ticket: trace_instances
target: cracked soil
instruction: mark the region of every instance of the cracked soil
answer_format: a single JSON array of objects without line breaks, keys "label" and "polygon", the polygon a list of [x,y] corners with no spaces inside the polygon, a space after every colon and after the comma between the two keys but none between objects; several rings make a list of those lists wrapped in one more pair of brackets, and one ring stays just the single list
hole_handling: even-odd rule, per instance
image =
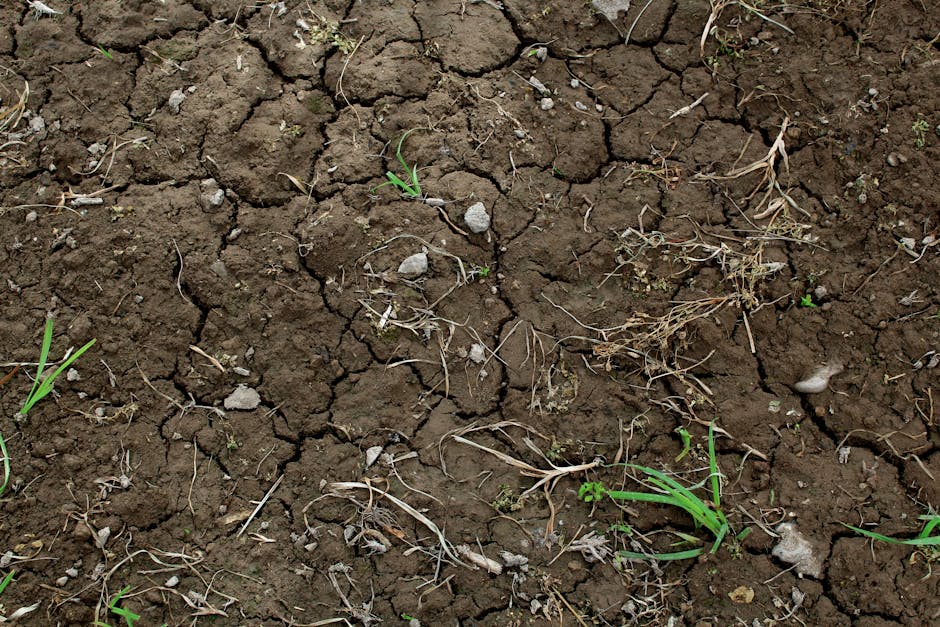
[{"label": "cracked soil", "polygon": [[[247,4],[239,0],[51,0],[52,16],[11,0],[0,7],[0,377],[24,364],[0,389],[0,423],[13,469],[0,512],[0,568],[16,577],[1,595],[4,615],[35,605],[20,621],[37,625],[125,624],[107,605],[128,586],[118,605],[140,615],[137,625],[308,625],[336,624],[506,625],[928,625],[940,620],[937,552],[868,541],[841,523],[910,538],[940,499],[939,352],[940,10],[932,0],[709,3],[702,0],[638,0],[612,24],[585,0],[318,0]],[[670,551],[679,531],[706,540],[685,514],[658,505],[579,501],[584,480],[636,491],[623,461],[663,469],[692,484],[708,477],[706,430],[715,421],[723,503],[734,537],[698,559],[654,563],[618,559],[617,550]],[[22,421],[12,420],[30,386],[47,312],[56,322],[51,359],[96,337],[97,343]],[[802,576],[772,552],[783,521],[795,523],[822,562],[821,573]],[[536,479],[453,434],[538,468],[589,466],[524,496]],[[412,128],[401,150],[431,201],[402,197],[384,182],[386,170],[403,175],[394,148]],[[842,365],[820,393],[799,392],[793,386],[819,365]],[[483,233],[472,232],[463,214],[481,201],[492,222]],[[402,259],[425,251],[429,268],[417,277],[397,272]],[[239,385],[256,390],[258,402],[227,409]],[[475,557],[449,558],[433,530]],[[603,537],[598,551],[574,550],[589,533]],[[333,482],[357,482],[374,488],[340,492]]]}]

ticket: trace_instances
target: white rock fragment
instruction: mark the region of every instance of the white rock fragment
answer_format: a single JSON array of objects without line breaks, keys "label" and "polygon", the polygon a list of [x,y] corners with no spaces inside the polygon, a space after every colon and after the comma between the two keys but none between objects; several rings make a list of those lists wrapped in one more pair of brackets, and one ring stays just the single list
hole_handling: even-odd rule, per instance
[{"label": "white rock fragment", "polygon": [[471,346],[468,354],[468,358],[474,363],[479,364],[483,363],[485,360],[485,348],[482,344],[476,343]]},{"label": "white rock fragment", "polygon": [[630,5],[630,0],[592,0],[592,7],[611,21],[618,20],[619,13],[629,11]]},{"label": "white rock fragment", "polygon": [[99,548],[104,549],[110,537],[111,533],[110,527],[107,526],[102,528],[97,532],[96,537],[96,542]]},{"label": "white rock fragment", "polygon": [[551,93],[549,89],[538,79],[532,75],[528,80],[531,86],[537,90],[541,95],[546,96]]},{"label": "white rock fragment", "polygon": [[168,588],[174,588],[179,584],[180,580],[179,576],[173,575],[165,582],[164,586]]},{"label": "white rock fragment", "polygon": [[61,588],[68,584],[69,579],[67,576],[63,576],[59,578],[55,581],[56,585]]},{"label": "white rock fragment", "polygon": [[785,563],[795,565],[796,572],[801,576],[807,575],[818,579],[822,572],[822,560],[815,552],[812,545],[798,530],[796,524],[787,522],[779,525],[776,530],[780,535],[780,541],[772,550],[772,555]]},{"label": "white rock fragment", "polygon": [[222,204],[225,198],[225,192],[219,186],[217,181],[213,178],[201,180],[200,185],[202,192],[200,198],[203,208],[207,210],[211,208],[218,207]]},{"label": "white rock fragment", "polygon": [[385,447],[381,446],[374,446],[369,448],[365,452],[365,461],[364,468],[369,468],[376,462],[383,451]]},{"label": "white rock fragment", "polygon": [[588,111],[588,107],[580,101],[576,101],[574,104],[575,108],[581,111]]},{"label": "white rock fragment", "polygon": [[74,368],[69,368],[66,374],[66,381],[72,382],[81,380],[81,377],[78,371]]},{"label": "white rock fragment", "polygon": [[547,111],[552,109],[555,104],[553,99],[549,97],[546,97],[541,99],[540,103],[540,107],[543,111]]},{"label": "white rock fragment", "polygon": [[526,132],[522,129],[515,129],[514,132],[515,136],[519,139],[525,139],[526,135]]},{"label": "white rock fragment", "polygon": [[258,407],[261,401],[259,393],[254,389],[240,383],[235,390],[227,397],[223,401],[224,408],[228,410],[252,410]]},{"label": "white rock fragment", "polygon": [[401,263],[398,269],[398,274],[417,277],[428,271],[428,258],[426,252],[420,252],[412,255],[404,259]]},{"label": "white rock fragment", "polygon": [[181,106],[186,97],[185,93],[180,89],[172,91],[166,103],[174,114],[179,114],[180,112]]},{"label": "white rock fragment", "polygon": [[809,376],[798,382],[793,385],[793,389],[799,393],[812,394],[823,392],[828,387],[828,383],[831,377],[842,372],[844,368],[841,363],[834,362],[819,367],[812,372]]},{"label": "white rock fragment", "polygon": [[31,211],[26,214],[25,221],[28,223],[32,223],[37,221],[38,219],[38,213],[35,211]]},{"label": "white rock fragment", "polygon": [[77,568],[73,567],[71,567],[65,571],[65,575],[69,577],[70,578],[76,578],[79,576],[79,572]]},{"label": "white rock fragment", "polygon": [[27,4],[32,10],[37,20],[44,15],[48,16],[61,15],[63,12],[53,9],[39,0],[27,0]]},{"label": "white rock fragment", "polygon": [[464,222],[473,233],[482,233],[489,229],[491,222],[491,218],[482,202],[477,202],[469,207],[464,214]]},{"label": "white rock fragment", "polygon": [[28,125],[31,134],[39,134],[45,131],[46,127],[45,121],[40,115],[35,115],[30,118]]}]

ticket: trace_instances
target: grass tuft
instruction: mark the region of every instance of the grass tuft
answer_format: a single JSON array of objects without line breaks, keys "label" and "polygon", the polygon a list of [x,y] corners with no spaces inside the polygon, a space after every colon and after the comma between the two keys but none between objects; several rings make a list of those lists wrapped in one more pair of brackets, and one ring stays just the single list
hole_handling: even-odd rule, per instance
[{"label": "grass tuft", "polygon": [[[95,343],[95,339],[91,340],[66,359],[50,374],[44,378],[42,376],[48,359],[53,333],[53,317],[47,317],[36,377],[32,387],[21,409],[15,416],[15,420],[21,420],[25,418],[32,407],[51,392],[56,378],[64,371]],[[0,496],[4,493],[8,485],[11,474],[10,458],[1,432],[0,435],[0,451],[3,457],[3,481],[0,485]],[[9,378],[4,378],[3,383]]]},{"label": "grass tuft", "polygon": [[[645,475],[645,482],[655,489],[650,492],[607,490],[600,482],[585,482],[579,490],[578,497],[587,502],[597,502],[606,496],[619,501],[656,503],[680,508],[691,516],[696,529],[705,528],[711,533],[713,539],[709,553],[715,553],[729,532],[730,526],[721,507],[720,473],[718,468],[714,442],[714,425],[710,425],[708,436],[709,475],[709,497],[703,500],[693,491],[704,486],[705,482],[690,486],[685,486],[663,472],[649,467],[632,464],[624,464],[628,468],[635,470]],[[627,559],[669,561],[695,558],[704,554],[705,548],[700,548],[664,553],[645,553],[630,551],[620,551],[620,556]],[[699,539],[689,534],[673,532],[684,543],[698,543]]]},{"label": "grass tuft", "polygon": [[378,189],[387,185],[391,185],[400,191],[401,194],[410,198],[419,198],[422,194],[422,190],[418,179],[417,170],[417,163],[413,166],[409,167],[403,156],[401,151],[403,143],[407,136],[418,129],[411,129],[403,134],[400,139],[397,146],[396,157],[398,161],[404,169],[405,173],[405,179],[401,178],[391,171],[387,171],[386,176],[389,180],[373,188],[373,192]]},{"label": "grass tuft", "polygon": [[913,538],[896,538],[888,536],[842,523],[846,527],[861,535],[890,544],[917,547],[940,547],[940,535],[931,535],[934,530],[940,523],[940,514],[930,513],[932,514],[920,515],[917,519],[925,521],[924,526],[920,532]]},{"label": "grass tuft", "polygon": [[38,366],[38,371],[31,390],[18,414],[18,418],[24,418],[32,407],[51,392],[56,378],[64,371],[95,343],[96,339],[91,340],[62,362],[51,374],[44,378],[42,376],[51,346],[54,322],[51,316],[47,318]]}]

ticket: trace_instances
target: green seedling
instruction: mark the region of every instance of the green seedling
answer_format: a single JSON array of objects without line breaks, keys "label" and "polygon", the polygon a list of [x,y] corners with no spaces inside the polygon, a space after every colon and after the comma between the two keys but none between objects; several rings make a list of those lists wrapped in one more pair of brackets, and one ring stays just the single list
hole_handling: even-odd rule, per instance
[{"label": "green seedling", "polygon": [[923,528],[915,537],[906,539],[890,537],[843,523],[842,524],[846,527],[861,535],[890,544],[923,548],[927,547],[940,549],[940,535],[932,535],[933,531],[940,523],[940,514],[932,514],[922,515],[917,518],[925,522]]},{"label": "green seedling", "polygon": [[63,372],[96,342],[96,338],[91,340],[66,359],[49,375],[44,378],[42,377],[47,361],[53,334],[53,317],[47,317],[43,340],[38,365],[37,375],[31,390],[17,416],[18,419],[25,418],[32,407],[51,392],[56,378]]},{"label": "green seedling", "polygon": [[[0,452],[3,456],[3,468],[4,476],[2,485],[0,485],[0,496],[4,493],[9,482],[10,474],[11,473],[9,457],[2,434],[0,432]],[[0,386],[11,380],[19,368],[19,366],[15,366],[14,369],[0,380]],[[0,588],[0,592],[2,592],[2,588]]]},{"label": "green seedling", "polygon": [[[117,593],[108,606],[108,610],[115,615],[120,617],[124,620],[124,624],[128,627],[135,627],[135,622],[142,618],[137,614],[124,608],[118,607],[118,604],[123,596],[130,591],[131,586],[127,586]],[[112,627],[109,624],[96,620],[93,627]]]},{"label": "green seedling", "polygon": [[404,133],[397,144],[396,157],[398,161],[405,170],[405,180],[388,170],[386,174],[388,181],[373,188],[372,192],[386,185],[392,185],[404,195],[410,198],[418,198],[423,194],[419,182],[417,172],[417,164],[409,168],[401,152],[402,146],[406,137],[417,129],[412,129]]},{"label": "green seedling", "polygon": [[6,588],[12,581],[16,571],[11,570],[0,582],[0,596]]},{"label": "green seedling", "polygon": [[683,449],[675,459],[676,463],[680,461],[691,451],[691,435],[684,427],[680,427],[675,430],[678,433],[683,444]]},{"label": "green seedling", "polygon": [[[578,497],[588,502],[598,501],[606,496],[619,501],[659,503],[679,508],[691,516],[696,529],[704,527],[712,534],[713,540],[709,553],[715,553],[730,530],[730,526],[721,508],[720,489],[720,477],[714,445],[714,426],[711,425],[708,434],[709,479],[693,486],[685,486],[666,474],[653,468],[632,464],[624,465],[647,476],[645,480],[655,491],[647,492],[608,490],[599,482],[589,482],[582,485]],[[704,555],[705,549],[700,547],[676,552],[648,554],[622,550],[619,555],[625,559],[670,561],[694,558]],[[700,540],[695,535],[673,531],[682,543],[699,544]],[[709,485],[710,498],[704,500],[692,491],[705,485],[707,480]]]},{"label": "green seedling", "polygon": [[915,148],[920,149],[926,145],[926,134],[929,129],[929,125],[926,119],[918,115],[918,119],[912,124],[911,130],[915,137],[914,142]]},{"label": "green seedling", "polygon": [[107,50],[100,44],[99,44],[97,48],[106,58],[113,61],[115,59],[114,58],[111,52]]},{"label": "green seedling", "polygon": [[806,308],[816,308],[819,306],[813,302],[812,294],[807,294],[800,298],[799,306]]}]

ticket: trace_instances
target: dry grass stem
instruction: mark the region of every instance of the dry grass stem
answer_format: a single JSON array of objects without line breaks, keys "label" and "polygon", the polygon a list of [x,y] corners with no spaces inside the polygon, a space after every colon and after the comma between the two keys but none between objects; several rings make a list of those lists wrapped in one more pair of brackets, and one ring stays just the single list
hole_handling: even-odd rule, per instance
[{"label": "dry grass stem", "polygon": [[428,529],[436,538],[443,554],[459,565],[467,566],[458,556],[453,546],[446,538],[441,530],[432,520],[404,501],[368,483],[358,482],[334,482],[327,486],[330,491],[330,496],[344,498],[343,492],[358,490],[367,490],[370,498],[370,507],[375,496],[386,499]]}]

